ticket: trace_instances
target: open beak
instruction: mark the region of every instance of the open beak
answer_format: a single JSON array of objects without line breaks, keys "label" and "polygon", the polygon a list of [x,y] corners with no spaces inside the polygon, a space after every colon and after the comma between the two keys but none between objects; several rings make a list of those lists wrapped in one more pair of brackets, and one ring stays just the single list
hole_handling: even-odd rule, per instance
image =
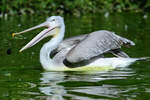
[{"label": "open beak", "polygon": [[14,35],[16,35],[24,33],[38,28],[43,27],[47,27],[49,28],[45,29],[42,31],[36,36],[27,44],[21,49],[20,50],[19,52],[21,52],[26,49],[31,47],[37,43],[41,40],[45,38],[46,37],[53,35],[53,30],[58,26],[52,26],[50,27],[47,22],[45,22],[41,24],[36,26],[23,31],[18,33],[14,33]]},{"label": "open beak", "polygon": [[14,37],[16,35],[22,34],[23,33],[28,32],[35,29],[43,27],[48,27],[48,23],[47,22],[43,22],[45,23],[42,23],[38,25],[25,30],[17,33],[12,33],[12,37]]}]

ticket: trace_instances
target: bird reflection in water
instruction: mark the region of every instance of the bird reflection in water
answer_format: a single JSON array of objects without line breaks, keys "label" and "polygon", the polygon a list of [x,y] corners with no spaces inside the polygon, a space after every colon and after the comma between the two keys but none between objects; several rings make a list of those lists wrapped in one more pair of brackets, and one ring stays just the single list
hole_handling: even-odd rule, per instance
[{"label": "bird reflection in water", "polygon": [[[135,73],[132,69],[128,68],[124,68],[123,70],[120,69],[118,70],[102,72],[93,72],[89,73],[75,72],[43,72],[41,75],[43,76],[39,79],[41,80],[39,88],[40,92],[45,95],[44,96],[40,96],[37,98],[43,98],[47,100],[66,100],[66,98],[76,99],[81,100],[85,99],[88,100],[100,99],[104,98],[106,99],[115,98],[119,97],[120,94],[124,92],[124,88],[120,88],[119,84],[117,85],[110,84],[112,80],[117,82],[118,80],[122,80],[124,81],[129,77],[134,75]],[[132,87],[126,88],[126,91],[134,89],[134,87],[130,86]]]}]

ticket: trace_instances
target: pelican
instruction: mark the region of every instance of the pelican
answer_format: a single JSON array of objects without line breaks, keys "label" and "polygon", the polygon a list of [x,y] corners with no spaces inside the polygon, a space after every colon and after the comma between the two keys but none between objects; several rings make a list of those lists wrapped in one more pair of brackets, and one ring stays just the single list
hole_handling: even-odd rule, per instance
[{"label": "pelican", "polygon": [[[63,41],[64,36],[65,32],[65,28],[64,19],[60,16],[52,16],[48,18],[47,19],[47,20],[41,24],[25,30],[21,32],[12,34],[13,36],[27,32],[41,27],[47,27],[36,36],[27,44],[21,49],[20,48],[20,52],[33,46],[37,43],[43,39],[47,37],[52,36],[51,40],[44,44],[40,51],[40,62],[44,69],[48,71],[52,71],[79,70],[85,69],[88,70],[93,70],[102,69],[108,67],[108,66],[113,68],[120,67],[124,67],[128,66],[134,62],[138,60],[142,60],[146,58],[130,58],[126,53],[121,50],[121,46],[130,47],[128,46],[132,46],[136,45],[132,41],[117,35],[113,32],[108,31],[104,30],[96,31],[89,34],[82,35],[66,39]],[[108,58],[104,58],[104,53],[111,53],[117,57]],[[51,54],[54,54],[54,57],[50,57]]]}]

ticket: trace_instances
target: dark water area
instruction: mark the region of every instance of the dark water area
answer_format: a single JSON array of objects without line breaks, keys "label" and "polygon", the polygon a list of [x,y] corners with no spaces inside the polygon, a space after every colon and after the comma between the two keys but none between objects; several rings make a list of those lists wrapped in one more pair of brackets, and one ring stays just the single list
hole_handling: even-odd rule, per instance
[{"label": "dark water area", "polygon": [[[11,37],[11,33],[18,32],[41,23],[49,16],[29,16],[13,16],[5,18],[0,18],[0,99],[3,100],[150,100],[150,61],[145,61],[137,62],[133,64],[126,68],[118,68],[110,71],[104,72],[84,73],[86,72],[48,72],[44,71],[39,61],[39,53],[40,49],[44,43],[50,39],[50,38],[43,40],[32,48],[28,49],[23,52],[19,53],[19,49],[20,49],[27,43],[37,34],[43,29],[38,29],[18,36],[14,38]],[[137,57],[150,56],[150,14],[136,13],[116,13],[112,14],[104,13],[106,14],[85,15],[81,17],[64,16],[66,28],[65,38],[81,34],[86,34],[98,30],[107,30],[117,32],[115,33],[119,35],[127,38],[135,42],[136,45],[130,48],[122,48],[126,53],[132,57]]]}]

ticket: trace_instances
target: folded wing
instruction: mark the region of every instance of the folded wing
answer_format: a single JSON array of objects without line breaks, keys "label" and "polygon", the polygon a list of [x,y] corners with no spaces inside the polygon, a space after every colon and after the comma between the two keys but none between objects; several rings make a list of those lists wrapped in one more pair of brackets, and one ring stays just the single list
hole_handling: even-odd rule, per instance
[{"label": "folded wing", "polygon": [[103,30],[101,31],[97,31],[92,33],[87,36],[69,51],[66,56],[66,60],[71,63],[77,63],[85,60],[89,60],[91,58],[95,57],[104,53],[106,53],[112,50],[119,49],[120,49],[122,45],[127,47],[129,46],[136,45],[133,42],[125,38],[121,37],[117,35],[113,32]]}]

